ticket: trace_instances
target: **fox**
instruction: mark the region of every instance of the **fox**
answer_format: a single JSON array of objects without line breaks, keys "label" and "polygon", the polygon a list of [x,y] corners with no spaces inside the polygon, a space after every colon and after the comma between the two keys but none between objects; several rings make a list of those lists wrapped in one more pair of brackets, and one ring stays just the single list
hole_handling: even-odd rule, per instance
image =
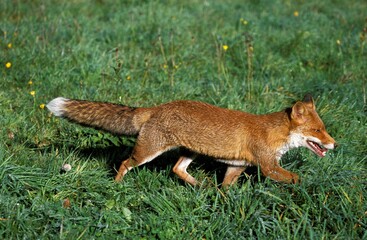
[{"label": "fox", "polygon": [[103,130],[118,135],[137,136],[135,145],[130,156],[122,162],[115,177],[115,182],[120,182],[131,169],[151,161],[163,153],[175,149],[183,149],[184,154],[180,155],[172,170],[181,180],[193,186],[201,184],[191,174],[187,172],[187,168],[198,155],[205,155],[215,160],[226,164],[227,168],[221,185],[227,187],[236,183],[238,179],[248,166],[257,166],[263,175],[277,182],[298,184],[300,180],[298,175],[281,167],[279,162],[282,156],[291,149],[305,147],[320,157],[325,157],[327,152],[335,148],[337,144],[327,131],[323,122],[316,111],[314,100],[310,94],[306,94],[302,100],[296,102],[290,107],[286,108],[282,111],[259,115],[215,106],[204,102],[187,100],[178,100],[151,107],[132,107],[112,103],[70,99],[58,97],[50,101],[47,105],[48,110],[55,116],[63,118],[81,125]]}]

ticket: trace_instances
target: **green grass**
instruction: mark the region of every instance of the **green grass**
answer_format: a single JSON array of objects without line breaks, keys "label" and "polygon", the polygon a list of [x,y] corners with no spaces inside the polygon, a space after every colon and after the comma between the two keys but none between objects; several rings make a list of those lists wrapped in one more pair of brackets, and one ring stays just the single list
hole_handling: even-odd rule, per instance
[{"label": "green grass", "polygon": [[[361,239],[367,238],[367,135],[366,107],[367,19],[367,3],[363,1],[328,0],[324,1],[196,1],[109,1],[37,1],[3,0],[0,4],[0,164],[0,239],[113,239],[117,238],[140,239]],[[298,186],[281,184],[259,177],[256,169],[252,169],[242,176],[238,185],[225,192],[219,188],[224,167],[202,159],[190,167],[189,171],[207,187],[193,188],[184,184],[171,172],[175,159],[175,153],[163,157],[128,173],[121,185],[113,182],[114,168],[131,150],[135,139],[118,137],[78,126],[52,117],[41,105],[58,96],[115,102],[135,106],[149,106],[176,99],[200,100],[224,107],[258,113],[266,113],[283,109],[310,91],[315,98],[318,110],[332,136],[340,143],[340,147],[321,160],[306,150],[292,150],[282,160],[282,166],[300,174],[302,181]],[[65,162],[72,165],[71,172],[61,173],[60,168]],[[64,199],[70,199],[70,208],[63,208]],[[6,69],[7,61],[13,65]]]}]

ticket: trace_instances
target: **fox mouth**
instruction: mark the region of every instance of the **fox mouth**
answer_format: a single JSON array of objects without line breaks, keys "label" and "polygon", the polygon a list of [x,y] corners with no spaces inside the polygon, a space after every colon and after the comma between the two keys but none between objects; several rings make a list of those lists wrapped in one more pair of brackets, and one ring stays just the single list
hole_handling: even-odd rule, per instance
[{"label": "fox mouth", "polygon": [[325,157],[326,153],[328,150],[319,144],[313,141],[308,140],[308,142],[307,140],[308,145],[313,152],[320,157]]}]

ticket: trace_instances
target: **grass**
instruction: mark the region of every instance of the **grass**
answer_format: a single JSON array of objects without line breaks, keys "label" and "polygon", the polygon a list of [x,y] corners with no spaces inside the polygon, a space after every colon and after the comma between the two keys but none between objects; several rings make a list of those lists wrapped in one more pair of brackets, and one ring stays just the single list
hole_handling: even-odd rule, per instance
[{"label": "grass", "polygon": [[[367,185],[366,89],[367,35],[366,2],[333,0],[319,1],[134,1],[33,1],[5,0],[0,3],[0,113],[1,134],[0,139],[0,237],[6,239],[114,239],[118,238],[137,239],[359,239],[367,239]],[[258,113],[266,113],[283,109],[308,92],[313,93],[319,112],[331,134],[340,143],[340,147],[321,160],[306,150],[293,150],[282,159],[282,165],[300,175],[303,181],[298,185],[281,184],[260,177],[255,169],[251,169],[242,176],[238,185],[225,192],[219,188],[224,166],[202,159],[188,169],[193,175],[205,183],[203,188],[193,188],[183,183],[171,172],[175,159],[175,152],[129,172],[121,184],[113,182],[114,168],[131,150],[135,139],[119,137],[81,127],[53,117],[42,107],[56,96],[114,102],[135,106],[149,106],[176,99],[200,100],[224,107]],[[63,174],[60,169],[65,162],[71,164],[72,170]]]}]

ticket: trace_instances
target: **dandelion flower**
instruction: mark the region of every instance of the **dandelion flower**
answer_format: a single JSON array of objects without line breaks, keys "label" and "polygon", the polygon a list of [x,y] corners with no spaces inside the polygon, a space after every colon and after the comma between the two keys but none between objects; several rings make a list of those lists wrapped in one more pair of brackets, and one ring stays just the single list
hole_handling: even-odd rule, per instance
[{"label": "dandelion flower", "polygon": [[35,93],[35,91],[31,91],[30,94],[30,95],[35,96],[36,91]]},{"label": "dandelion flower", "polygon": [[126,80],[131,80],[131,76],[129,74],[126,78]]},{"label": "dandelion flower", "polygon": [[163,67],[165,69],[169,68],[168,67],[168,65],[164,64]]},{"label": "dandelion flower", "polygon": [[9,69],[9,67],[10,69],[12,65],[11,62],[7,62],[5,65],[5,67]]},{"label": "dandelion flower", "polygon": [[339,39],[337,40],[336,41],[337,45],[341,45],[341,41]]},{"label": "dandelion flower", "polygon": [[42,109],[46,108],[45,107],[45,104],[41,104],[38,106]]},{"label": "dandelion flower", "polygon": [[29,85],[32,85],[33,83],[32,79],[31,81],[30,79],[28,82]]},{"label": "dandelion flower", "polygon": [[10,49],[11,47],[12,49],[12,43],[8,43],[7,47]]},{"label": "dandelion flower", "polygon": [[300,16],[299,15],[299,12],[298,11],[294,11],[293,15],[296,17]]},{"label": "dandelion flower", "polygon": [[227,51],[229,47],[227,46],[229,45],[223,45],[223,50],[226,51]]}]

